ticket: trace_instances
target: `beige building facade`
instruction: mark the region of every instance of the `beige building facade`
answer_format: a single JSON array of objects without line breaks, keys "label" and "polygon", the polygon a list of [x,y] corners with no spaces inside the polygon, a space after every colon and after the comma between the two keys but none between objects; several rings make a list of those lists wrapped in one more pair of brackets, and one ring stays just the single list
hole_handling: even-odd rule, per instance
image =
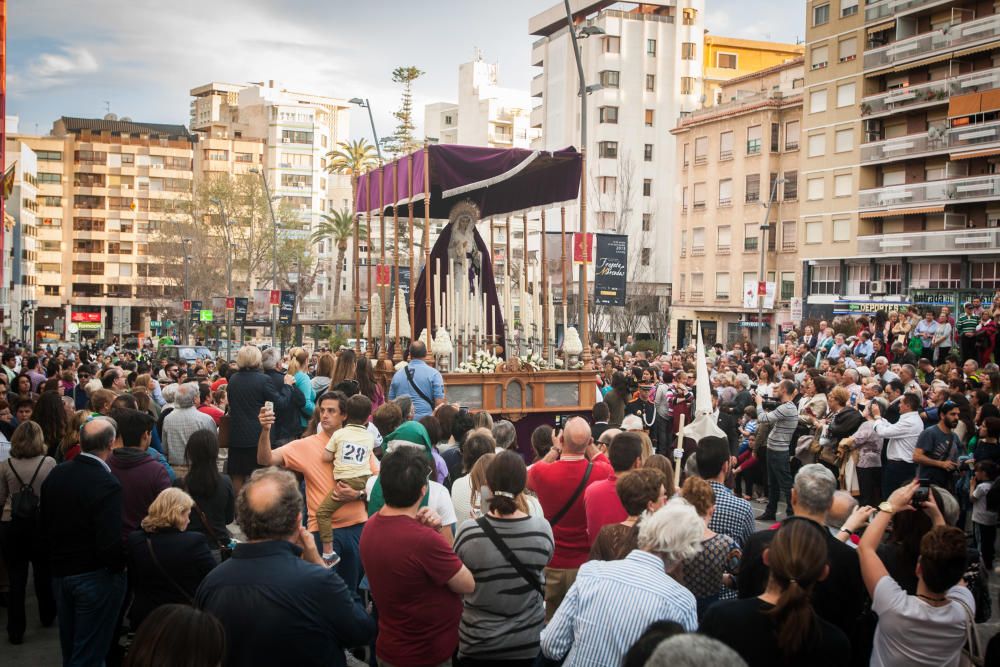
[{"label": "beige building facade", "polygon": [[[725,82],[720,89],[727,102],[684,115],[672,133],[676,139],[680,191],[675,214],[677,222],[674,246],[679,249],[674,265],[670,336],[673,345],[682,346],[691,343],[695,323],[700,321],[706,344],[739,340],[743,335],[763,333],[765,341],[774,339],[779,327],[792,323],[792,304],[802,277],[797,256],[801,242],[801,229],[798,221],[802,182],[800,177],[803,70],[801,57],[782,64]],[[757,286],[760,281],[766,282],[763,318],[758,318]],[[759,274],[762,254],[764,261],[764,275]],[[764,221],[770,200],[770,216]]]}]

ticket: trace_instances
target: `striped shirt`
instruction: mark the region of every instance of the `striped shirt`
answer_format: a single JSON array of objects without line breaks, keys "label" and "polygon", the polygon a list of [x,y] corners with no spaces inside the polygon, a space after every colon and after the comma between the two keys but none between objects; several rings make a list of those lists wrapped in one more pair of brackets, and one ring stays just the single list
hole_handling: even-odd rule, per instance
[{"label": "striped shirt", "polygon": [[768,450],[785,451],[789,449],[791,438],[798,424],[798,409],[792,401],[786,401],[770,412],[765,411],[762,406],[758,406],[758,423],[768,423],[773,424],[766,443]]},{"label": "striped shirt", "polygon": [[[463,597],[464,608],[459,628],[459,653],[461,657],[487,661],[501,661],[531,659],[537,656],[539,649],[539,636],[546,616],[543,597],[517,571],[502,554],[474,520],[467,520],[460,527],[454,545],[455,552],[472,573],[476,581],[475,591]],[[507,546],[535,578],[544,586],[543,568],[548,564],[554,549],[552,530],[547,520],[540,515],[514,519],[500,519],[487,515],[487,519]]]},{"label": "striped shirt", "polygon": [[688,633],[697,629],[696,602],[692,593],[664,572],[664,562],[656,555],[636,549],[623,560],[586,562],[580,569],[576,580],[550,623],[541,633],[542,651],[546,657],[557,660],[565,657],[564,665],[602,667],[620,665],[625,654],[651,623],[663,620],[678,622]]},{"label": "striped shirt", "polygon": [[975,332],[980,321],[980,318],[973,315],[966,315],[964,313],[958,317],[956,327],[956,333],[960,336],[966,333],[975,333]]}]

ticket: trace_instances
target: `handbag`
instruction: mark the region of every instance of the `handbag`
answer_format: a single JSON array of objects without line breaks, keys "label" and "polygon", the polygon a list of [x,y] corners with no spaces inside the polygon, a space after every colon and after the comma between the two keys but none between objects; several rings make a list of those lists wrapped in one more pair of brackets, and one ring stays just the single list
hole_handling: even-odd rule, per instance
[{"label": "handbag", "polygon": [[538,593],[544,595],[544,589],[539,581],[518,558],[514,552],[509,548],[485,516],[477,519],[476,522],[483,532],[522,578]]},{"label": "handbag", "polygon": [[984,652],[979,634],[974,620],[974,616],[971,610],[964,602],[958,601],[965,611],[966,617],[966,640],[962,648],[959,663],[960,667],[982,667],[985,663],[984,657]]},{"label": "handbag", "polygon": [[220,561],[224,562],[232,556],[233,548],[228,544],[223,544],[218,538],[211,523],[208,521],[207,517],[196,502],[192,507],[196,511],[203,526],[213,541],[218,546],[220,554]]}]

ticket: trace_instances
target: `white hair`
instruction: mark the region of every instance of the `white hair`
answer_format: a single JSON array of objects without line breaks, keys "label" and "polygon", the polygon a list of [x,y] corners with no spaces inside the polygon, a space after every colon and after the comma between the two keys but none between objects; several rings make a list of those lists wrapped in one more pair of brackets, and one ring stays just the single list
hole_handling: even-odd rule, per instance
[{"label": "white hair", "polygon": [[99,378],[94,377],[84,386],[84,390],[88,397],[94,392],[103,388],[103,384]]},{"label": "white hair", "polygon": [[274,347],[270,347],[261,352],[261,367],[265,370],[271,370],[275,369],[280,358],[280,353],[278,349]]},{"label": "white hair", "polygon": [[699,517],[693,506],[681,498],[673,498],[662,507],[653,513],[644,513],[639,524],[638,544],[639,548],[659,555],[668,566],[690,559],[701,551],[701,542],[705,527],[704,521]]},{"label": "white hair", "polygon": [[649,667],[746,667],[747,663],[736,651],[718,640],[700,634],[686,633],[672,636],[658,644],[655,650],[645,664]]},{"label": "white hair", "polygon": [[195,399],[199,396],[199,388],[197,383],[189,382],[178,386],[176,390],[176,396],[175,401],[177,408],[186,408],[193,407],[195,403]]},{"label": "white hair", "polygon": [[623,420],[621,424],[621,430],[626,431],[636,431],[643,430],[643,424],[641,418],[636,415],[627,415]]},{"label": "white hair", "polygon": [[801,467],[794,479],[794,488],[797,494],[798,503],[808,511],[825,514],[831,507],[837,482],[832,472],[821,464],[809,464]]}]

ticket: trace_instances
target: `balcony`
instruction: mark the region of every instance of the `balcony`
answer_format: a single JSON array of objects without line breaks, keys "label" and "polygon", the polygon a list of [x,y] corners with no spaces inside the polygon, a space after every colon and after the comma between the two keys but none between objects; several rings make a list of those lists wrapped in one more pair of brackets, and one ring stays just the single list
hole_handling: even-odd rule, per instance
[{"label": "balcony", "polygon": [[530,86],[530,93],[532,97],[543,97],[544,85],[544,74],[538,74],[532,78]]},{"label": "balcony", "polygon": [[1000,245],[1000,228],[982,229],[945,230],[941,231],[863,236],[858,237],[858,255],[943,254],[963,254],[978,250],[994,252]]},{"label": "balcony", "polygon": [[864,70],[878,69],[918,60],[929,58],[942,52],[996,39],[1000,34],[1000,14],[995,14],[984,18],[952,25],[947,28],[924,33],[898,41],[883,47],[864,52]]},{"label": "balcony", "polygon": [[[977,148],[1000,146],[1000,122],[963,126],[948,129],[943,133],[939,130],[861,145],[861,163],[889,162],[895,160],[900,160],[927,154],[962,151],[970,151]],[[936,137],[931,138],[932,132]]]},{"label": "balcony", "polygon": [[1000,68],[965,73],[960,76],[937,80],[917,85],[897,89],[864,98],[861,105],[861,115],[865,118],[874,118],[902,111],[948,103],[950,96],[974,92],[982,92],[1000,88]]},{"label": "balcony", "polygon": [[898,16],[938,5],[945,4],[951,0],[880,0],[877,2],[868,4],[865,10],[865,19],[866,23],[882,19],[893,16]]},{"label": "balcony", "polygon": [[915,205],[930,204],[941,204],[1000,199],[1000,175],[987,175],[974,177],[951,179],[864,190],[859,191],[859,209],[884,209],[888,210],[897,209],[904,210]]}]

